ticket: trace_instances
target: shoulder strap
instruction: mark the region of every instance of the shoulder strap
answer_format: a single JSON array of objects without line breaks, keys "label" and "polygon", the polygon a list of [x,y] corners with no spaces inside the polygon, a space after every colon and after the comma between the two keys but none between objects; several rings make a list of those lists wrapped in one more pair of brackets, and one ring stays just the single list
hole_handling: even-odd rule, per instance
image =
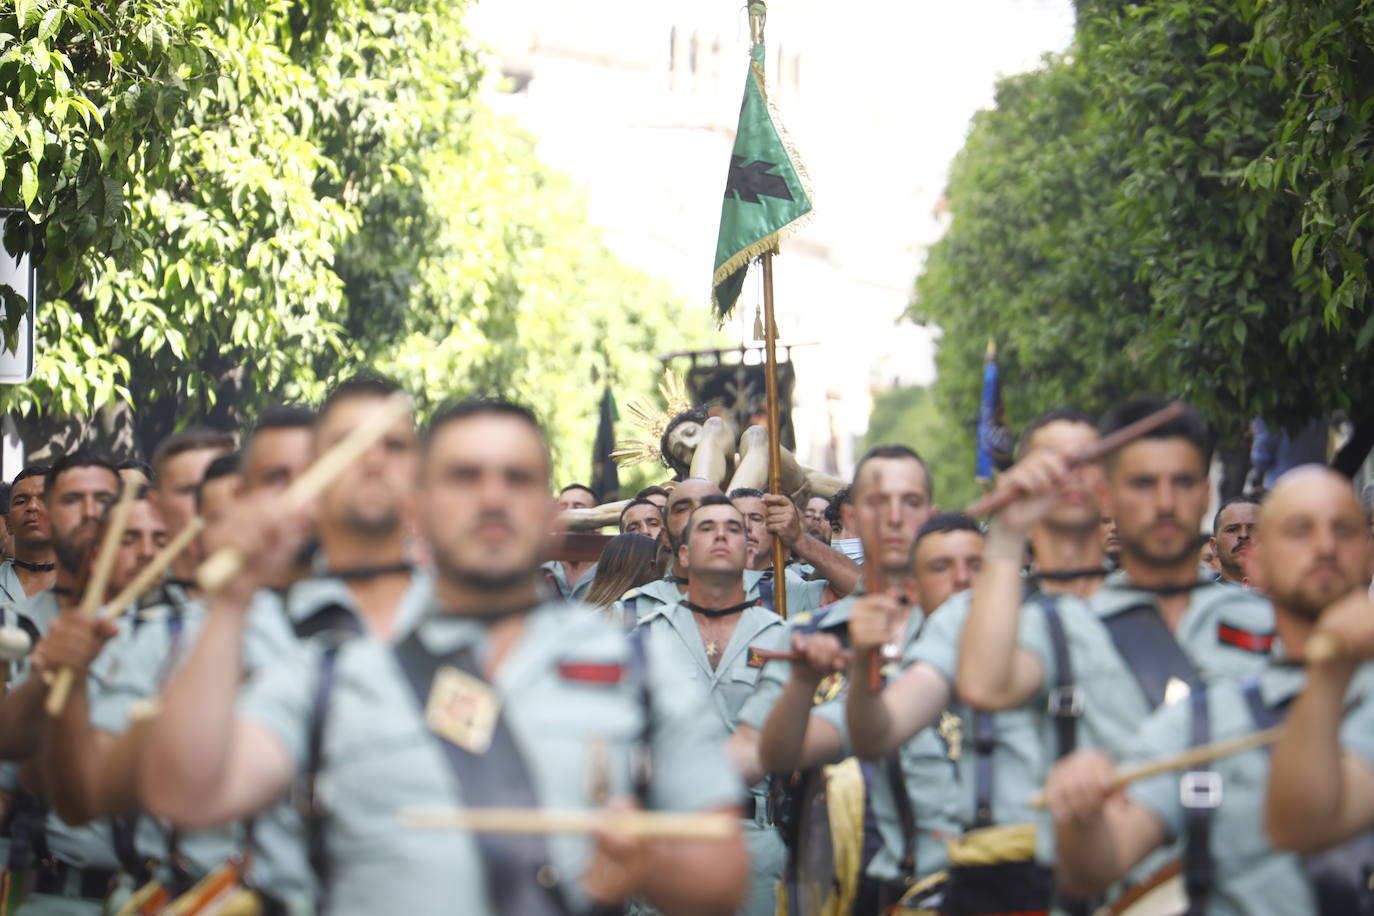
[{"label": "shoulder strap", "polygon": [[1195,690],[1201,681],[1192,662],[1185,654],[1154,604],[1142,604],[1106,618],[1103,622],[1117,650],[1127,663],[1145,696],[1148,706],[1153,710],[1163,703],[1169,681],[1175,679],[1181,680]]},{"label": "shoulder strap", "polygon": [[340,643],[335,642],[327,645],[321,657],[313,694],[308,724],[305,773],[302,788],[302,814],[308,858],[319,884],[320,904],[318,909],[322,912],[329,889],[329,864],[325,830],[327,815],[320,797],[319,778],[324,762],[323,755],[325,728],[331,702]]},{"label": "shoulder strap", "polygon": [[994,753],[997,741],[997,725],[994,713],[978,710],[972,714],[973,736],[973,751],[975,755],[975,828],[990,827],[994,823],[992,807],[994,786]]},{"label": "shoulder strap", "polygon": [[914,808],[905,784],[899,750],[881,761],[881,765],[889,782],[903,835],[903,846],[900,864],[901,877],[903,881],[911,882],[916,876],[917,823]]},{"label": "shoulder strap", "polygon": [[1259,676],[1251,676],[1242,684],[1242,693],[1252,718],[1257,728],[1263,730],[1280,724],[1286,716],[1291,700],[1287,700],[1273,707],[1269,706],[1264,700],[1261,694]]},{"label": "shoulder strap", "polygon": [[1075,683],[1075,675],[1063,621],[1059,613],[1057,600],[1053,597],[1042,595],[1038,601],[1043,614],[1050,641],[1056,669],[1055,683],[1050,692],[1048,702],[1048,713],[1054,721],[1057,742],[1056,759],[1061,758],[1076,750],[1077,720],[1083,713],[1082,688]]},{"label": "shoulder strap", "polygon": [[775,606],[774,589],[774,580],[770,577],[763,577],[758,581],[759,601],[760,605],[773,612]]},{"label": "shoulder strap", "polygon": [[[488,888],[495,912],[527,914],[534,916],[568,916],[570,911],[556,884],[548,889],[535,881],[536,874],[550,862],[545,836],[535,835],[500,835],[485,833],[477,837],[488,876]],[[540,803],[529,770],[503,709],[498,714],[490,746],[484,754],[478,756],[436,735],[431,735],[438,744],[467,803],[480,799],[483,805],[534,808]],[[434,677],[442,666],[451,666],[484,681],[470,647],[465,646],[441,660],[428,652],[414,633],[394,648],[395,656],[423,714]]]},{"label": "shoulder strap", "polygon": [[[1187,916],[1203,916],[1207,911],[1207,900],[1213,885],[1212,859],[1210,849],[1211,815],[1222,800],[1221,776],[1204,764],[1184,772],[1180,779],[1180,799],[1184,809],[1184,845],[1182,861],[1183,880],[1188,899]],[[1189,696],[1191,719],[1190,746],[1195,747],[1208,743],[1211,735],[1210,711],[1206,686],[1194,686]]]},{"label": "shoulder strap", "polygon": [[652,745],[654,722],[653,699],[650,685],[648,660],[645,645],[645,632],[641,627],[630,630],[627,638],[631,650],[630,663],[630,672],[637,686],[643,720],[631,761],[632,771],[631,775],[634,792],[641,808],[648,809],[652,774]]}]

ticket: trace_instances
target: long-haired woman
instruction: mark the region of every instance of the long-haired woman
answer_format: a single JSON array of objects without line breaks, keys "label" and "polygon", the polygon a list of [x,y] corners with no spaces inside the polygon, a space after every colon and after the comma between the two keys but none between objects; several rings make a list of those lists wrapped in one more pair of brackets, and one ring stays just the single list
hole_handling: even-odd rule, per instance
[{"label": "long-haired woman", "polygon": [[585,597],[586,602],[599,607],[608,607],[621,598],[625,592],[650,582],[661,575],[656,564],[657,556],[657,540],[638,534],[621,534],[611,539],[603,551],[598,564],[597,571]]}]

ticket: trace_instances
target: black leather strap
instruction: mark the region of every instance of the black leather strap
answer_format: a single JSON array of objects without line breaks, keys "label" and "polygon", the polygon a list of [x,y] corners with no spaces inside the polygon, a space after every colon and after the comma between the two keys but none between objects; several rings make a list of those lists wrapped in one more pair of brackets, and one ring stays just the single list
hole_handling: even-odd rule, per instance
[{"label": "black leather strap", "polygon": [[136,843],[136,835],[140,818],[137,812],[128,816],[116,816],[109,818],[114,852],[124,872],[131,876],[137,885],[142,886],[151,878],[150,860],[140,855]]},{"label": "black leather strap", "polygon": [[[556,883],[544,888],[535,876],[550,863],[545,837],[537,835],[501,835],[482,833],[478,838],[488,876],[488,887],[495,912],[541,916],[569,916],[570,910]],[[528,767],[503,710],[498,715],[490,746],[484,754],[478,756],[434,734],[469,806],[480,800],[482,805],[533,808],[540,804]],[[432,682],[440,666],[450,666],[483,680],[471,648],[465,645],[445,658],[434,657],[421,643],[414,632],[394,649],[395,655],[422,712],[426,706]]]},{"label": "black leather strap", "polygon": [[323,912],[330,886],[329,862],[326,838],[327,813],[319,794],[319,777],[324,764],[323,748],[326,725],[331,702],[339,652],[342,643],[336,642],[325,647],[317,674],[313,695],[307,734],[306,763],[302,785],[301,815],[303,823],[308,859],[318,881],[320,900],[319,912]]},{"label": "black leather strap", "polygon": [[981,828],[990,826],[994,823],[992,810],[995,771],[994,764],[994,754],[997,742],[997,725],[994,713],[979,710],[972,713],[972,749],[975,756],[974,764],[975,790],[975,810],[974,827]]},{"label": "black leather strap", "polygon": [[1164,702],[1168,683],[1172,679],[1181,680],[1196,692],[1200,679],[1190,659],[1186,656],[1154,604],[1140,604],[1104,619],[1104,624],[1115,646],[1133,673],[1152,711]]},{"label": "black leather strap", "polygon": [[1058,610],[1058,603],[1054,597],[1041,595],[1038,601],[1044,617],[1056,669],[1055,683],[1051,693],[1048,713],[1054,722],[1057,743],[1056,760],[1076,750],[1077,722],[1082,713],[1081,687],[1075,683],[1075,674],[1064,625]]},{"label": "black leather strap", "polygon": [[[1207,910],[1207,901],[1213,885],[1213,866],[1210,848],[1211,818],[1215,805],[1196,804],[1191,806],[1185,804],[1184,817],[1184,845],[1182,861],[1182,873],[1188,900],[1187,916],[1204,916]],[[1210,711],[1206,687],[1193,687],[1189,697],[1191,719],[1190,746],[1195,747],[1209,743],[1211,735]],[[1185,772],[1182,778],[1186,780],[1199,780],[1216,774],[1204,765]],[[1181,787],[1181,793],[1187,794],[1185,787]]]},{"label": "black leather strap", "polygon": [[899,750],[880,762],[891,789],[903,835],[903,848],[900,863],[900,869],[903,880],[909,883],[916,877],[917,822],[913,805],[905,784]]}]

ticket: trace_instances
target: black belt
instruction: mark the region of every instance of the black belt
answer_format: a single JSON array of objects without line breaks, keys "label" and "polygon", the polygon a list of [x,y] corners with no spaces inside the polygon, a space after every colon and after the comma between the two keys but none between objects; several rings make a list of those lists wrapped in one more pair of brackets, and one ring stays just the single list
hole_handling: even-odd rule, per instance
[{"label": "black belt", "polygon": [[[759,798],[751,794],[744,800],[740,803],[741,815],[742,819],[757,822]],[[768,816],[768,823],[769,827],[773,824],[771,816]],[[768,813],[766,807],[768,800],[764,799],[765,813]]]},{"label": "black belt", "polygon": [[81,869],[60,861],[49,861],[41,864],[35,871],[34,892],[57,896],[69,896],[69,883],[75,874],[77,890],[76,896],[82,899],[103,900],[110,891],[118,874],[118,870],[102,869]]}]

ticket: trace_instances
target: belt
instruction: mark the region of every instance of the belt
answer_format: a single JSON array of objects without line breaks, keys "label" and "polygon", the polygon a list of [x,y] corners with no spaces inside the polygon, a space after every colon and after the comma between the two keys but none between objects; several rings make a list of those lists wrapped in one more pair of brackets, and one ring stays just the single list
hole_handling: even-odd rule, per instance
[{"label": "belt", "polygon": [[118,870],[100,869],[81,869],[64,862],[50,860],[39,865],[35,871],[33,891],[37,893],[81,899],[102,900],[107,896],[118,874]]},{"label": "belt", "polygon": [[751,794],[744,799],[740,804],[742,820],[751,821],[761,826],[773,826],[769,810],[769,806],[765,798],[761,805],[759,797]]}]

